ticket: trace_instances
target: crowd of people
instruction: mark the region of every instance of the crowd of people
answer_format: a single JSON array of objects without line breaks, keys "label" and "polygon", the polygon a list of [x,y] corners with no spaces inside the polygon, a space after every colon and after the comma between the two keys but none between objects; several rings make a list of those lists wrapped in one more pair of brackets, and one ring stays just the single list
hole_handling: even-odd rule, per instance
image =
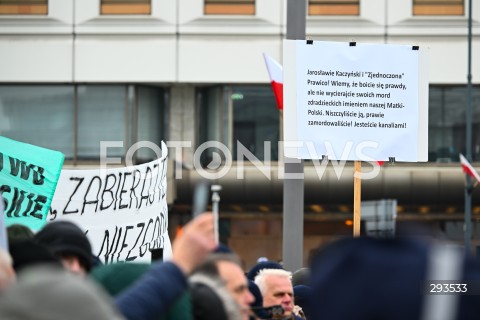
[{"label": "crowd of people", "polygon": [[[477,319],[480,314],[480,265],[476,260],[466,257],[461,251],[432,242],[410,238],[376,239],[365,237],[338,240],[317,250],[309,265],[297,270],[287,270],[277,262],[262,259],[249,270],[242,270],[240,258],[226,246],[216,244],[214,234],[214,222],[212,214],[204,213],[189,222],[173,243],[171,260],[148,263],[121,263],[103,264],[93,255],[90,242],[80,227],[69,221],[52,221],[35,234],[22,224],[8,227],[9,250],[0,250],[0,319],[8,320],[21,319],[128,319],[229,320],[282,319],[287,320],[408,319],[430,320]],[[429,286],[439,280],[469,284],[469,292],[453,292],[438,294],[429,292]]]}]

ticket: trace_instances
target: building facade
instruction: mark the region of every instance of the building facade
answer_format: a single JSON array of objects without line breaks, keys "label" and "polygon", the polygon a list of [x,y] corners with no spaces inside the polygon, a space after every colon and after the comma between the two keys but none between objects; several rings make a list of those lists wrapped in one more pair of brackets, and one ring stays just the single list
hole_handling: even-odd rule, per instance
[{"label": "building facade", "polygon": [[[171,142],[170,224],[173,236],[176,227],[189,219],[193,185],[202,177],[198,169],[224,173],[214,181],[220,185],[221,239],[243,255],[246,268],[259,256],[281,259],[282,163],[278,143],[281,138],[280,114],[277,109],[262,55],[266,53],[282,63],[282,43],[286,33],[287,0],[166,0],[32,0],[26,1],[0,0],[0,135],[63,152],[66,158],[66,167],[98,166],[101,141],[122,141],[122,147],[108,149],[108,156],[125,157],[131,146],[140,141],[149,141],[159,145],[162,140]],[[468,1],[377,0],[335,1],[307,0],[306,36],[314,40],[416,45],[429,48],[429,162],[385,164],[377,178],[362,183],[363,200],[398,199],[398,225],[413,221],[458,240],[463,238],[464,177],[459,164],[458,155],[465,152],[468,58]],[[353,187],[353,166],[349,163],[339,175],[331,165],[321,176],[308,161],[305,168],[305,258],[311,248],[334,237],[351,234]],[[480,161],[480,82],[476,76],[480,71],[480,9],[473,11],[472,71],[473,75],[473,163]],[[269,168],[263,169],[236,155],[246,149]],[[143,148],[134,153],[135,162],[144,162],[156,156],[149,148]],[[480,220],[480,192],[473,191],[473,220]],[[197,149],[209,141],[214,141],[227,152],[220,152],[211,147],[199,153]],[[480,228],[474,223],[473,245],[480,245]],[[473,8],[480,7],[480,0],[473,0]]]}]

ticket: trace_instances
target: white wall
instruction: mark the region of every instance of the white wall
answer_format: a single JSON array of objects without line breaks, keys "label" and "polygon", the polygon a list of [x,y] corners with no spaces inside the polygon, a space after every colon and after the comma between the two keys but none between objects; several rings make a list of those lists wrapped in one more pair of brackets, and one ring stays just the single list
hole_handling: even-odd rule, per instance
[{"label": "white wall", "polygon": [[381,41],[385,32],[385,0],[362,0],[360,6],[360,16],[307,16],[307,26],[306,35],[311,37],[314,40],[325,40],[325,37],[335,36],[336,37],[343,37],[347,42],[362,36],[373,36],[378,37],[378,41]]},{"label": "white wall", "polygon": [[268,74],[265,68],[263,57],[263,51],[275,57],[279,56],[281,41],[264,36],[251,37],[241,36],[229,37],[231,36],[209,36],[195,37],[187,36],[180,38],[179,45],[179,74],[178,81],[187,83],[192,82],[207,83],[211,82],[242,83],[269,82]]},{"label": "white wall", "polygon": [[14,35],[10,36],[0,35],[0,82],[68,82],[72,81],[72,42],[70,37],[65,35],[45,36],[46,35],[32,36]]},{"label": "white wall", "polygon": [[[168,1],[152,1],[152,16],[101,16],[99,0],[49,0],[49,16],[0,16],[0,82],[145,82],[168,83],[172,82],[189,83],[268,83],[268,78],[261,55],[264,51],[282,63],[282,41],[285,36],[286,20],[286,0],[257,0],[256,16],[203,16],[203,1],[198,0]],[[411,17],[411,1],[399,0],[362,0],[360,17],[307,17],[307,36],[315,40],[349,41],[383,43],[400,43],[430,47],[431,83],[465,83],[467,58],[466,49],[467,17]],[[478,73],[479,64],[478,60],[480,41],[480,10],[474,10],[474,73]],[[480,7],[480,0],[474,0],[474,8]],[[480,83],[479,76],[473,77],[474,83]]]},{"label": "white wall", "polygon": [[79,35],[75,43],[75,81],[84,82],[173,82],[176,78],[176,52],[175,37],[171,36],[131,35]]},{"label": "white wall", "polygon": [[72,40],[71,35],[73,28],[72,21],[73,4],[72,0],[51,0],[48,16],[0,16],[0,82],[67,82],[72,81]]}]

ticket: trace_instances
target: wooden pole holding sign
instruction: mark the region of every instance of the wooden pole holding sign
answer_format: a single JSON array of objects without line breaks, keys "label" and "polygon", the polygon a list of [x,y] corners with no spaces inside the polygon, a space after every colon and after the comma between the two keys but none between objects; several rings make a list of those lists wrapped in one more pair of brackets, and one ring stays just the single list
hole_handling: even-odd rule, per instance
[{"label": "wooden pole holding sign", "polygon": [[361,170],[362,166],[361,161],[354,161],[354,205],[353,216],[354,214],[353,221],[353,237],[359,237],[360,235],[361,211]]}]

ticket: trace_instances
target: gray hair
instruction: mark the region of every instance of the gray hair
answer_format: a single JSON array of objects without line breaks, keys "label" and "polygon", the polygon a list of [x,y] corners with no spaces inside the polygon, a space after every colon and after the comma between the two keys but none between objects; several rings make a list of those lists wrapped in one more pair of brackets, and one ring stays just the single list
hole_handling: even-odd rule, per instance
[{"label": "gray hair", "polygon": [[267,289],[266,279],[271,276],[288,278],[286,279],[291,280],[292,273],[289,271],[281,269],[261,269],[257,275],[254,280],[255,283],[259,288],[263,296],[266,293]]},{"label": "gray hair", "polygon": [[0,301],[0,319],[6,320],[23,319],[38,319],[61,320],[65,319],[76,320],[92,319],[101,320],[121,320],[125,319],[116,309],[111,298],[95,283],[89,279],[85,279],[59,268],[48,266],[32,266],[21,270],[18,282],[3,292]]}]

